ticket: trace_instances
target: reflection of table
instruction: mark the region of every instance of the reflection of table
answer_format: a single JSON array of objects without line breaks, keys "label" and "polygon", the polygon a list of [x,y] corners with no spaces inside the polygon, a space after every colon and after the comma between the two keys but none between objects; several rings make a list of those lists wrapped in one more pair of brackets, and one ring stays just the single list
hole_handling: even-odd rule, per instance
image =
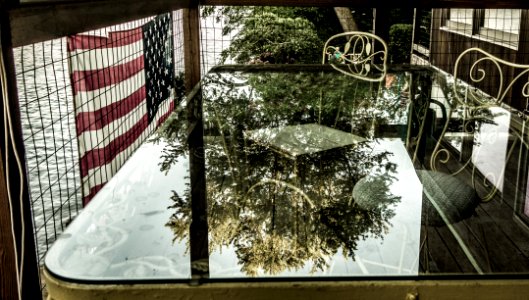
[{"label": "reflection of table", "polygon": [[270,147],[281,153],[294,157],[305,154],[313,153],[356,144],[366,139],[350,133],[345,132],[317,124],[303,124],[273,128],[264,128],[245,132],[246,138]]},{"label": "reflection of table", "polygon": [[[275,247],[274,241],[283,243],[283,250],[300,241],[310,241],[314,234],[325,237],[319,230],[323,228],[334,241],[346,241],[350,236],[340,236],[340,213],[351,211],[354,215],[341,216],[354,221],[349,226],[360,226],[354,240],[354,255],[345,257],[342,245],[316,251],[312,255],[325,263],[319,267],[310,259],[297,260],[271,273],[258,268],[250,275],[260,277],[352,277],[370,275],[417,275],[422,189],[402,139],[382,137],[373,140],[341,128],[349,126],[355,116],[349,109],[355,100],[343,101],[356,86],[348,81],[340,82],[335,74],[281,73],[270,68],[270,72],[252,73],[253,78],[236,78],[238,86],[254,84],[253,88],[260,91],[260,97],[248,98],[248,87],[222,89],[222,84],[231,81],[230,73],[212,72],[203,80],[204,144],[193,145],[190,153],[184,139],[171,143],[170,147],[180,147],[173,158],[176,162],[166,174],[160,171],[161,156],[171,152],[162,152],[165,143],[143,145],[71,225],[50,250],[45,260],[47,270],[56,277],[87,283],[104,282],[175,280],[189,281],[192,276],[189,248],[195,242],[189,239],[188,229],[191,222],[189,194],[194,200],[206,193],[209,203],[210,223],[209,239],[212,248],[205,266],[209,278],[237,278],[250,276],[243,267],[240,253],[252,246],[248,238],[261,233],[269,246]],[[387,151],[389,161],[396,164],[387,191],[399,201],[391,202],[381,213],[386,214],[382,220],[365,220],[371,213],[349,208],[352,188],[359,175],[355,173],[358,169],[376,167],[376,153]],[[265,132],[270,147],[294,157],[311,156],[306,162],[300,162],[300,172],[293,177],[289,172],[289,162],[271,161],[268,152],[258,152],[244,142],[249,139],[260,142]],[[333,88],[323,93],[327,102],[337,101],[341,109],[320,113],[321,123],[316,125],[314,109],[324,88]],[[279,109],[276,103],[269,105],[262,98],[268,92],[275,98],[296,95],[300,102]],[[206,167],[205,186],[196,184],[192,169],[201,158]],[[311,199],[312,206],[304,206],[302,202],[288,201],[290,196],[284,186],[291,188],[296,194]],[[174,200],[180,201],[179,228],[166,226],[176,209]],[[256,225],[242,239],[239,233],[249,218],[254,218]],[[345,147],[353,144],[371,145],[365,153],[355,152],[359,147]],[[375,235],[367,229],[372,222],[378,222],[379,233]],[[267,91],[268,80],[286,86]],[[305,83],[302,89],[289,91],[287,87]],[[223,219],[213,219],[221,213],[230,216]],[[263,200],[259,195],[278,196]],[[363,161],[362,157],[371,157],[374,161]],[[300,91],[313,93],[309,95],[298,95]],[[215,80],[217,75],[224,76],[222,81]],[[273,183],[265,188],[260,182]],[[201,148],[205,156],[196,155]],[[323,180],[315,185],[314,178]],[[269,238],[272,228],[276,235]],[[285,186],[273,185],[281,181]],[[222,234],[229,235],[225,241]]]}]

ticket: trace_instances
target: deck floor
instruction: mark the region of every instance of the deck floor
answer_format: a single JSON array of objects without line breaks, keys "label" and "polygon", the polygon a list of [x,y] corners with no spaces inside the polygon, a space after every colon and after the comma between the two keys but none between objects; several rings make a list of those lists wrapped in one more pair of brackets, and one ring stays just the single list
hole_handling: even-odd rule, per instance
[{"label": "deck floor", "polygon": [[[490,201],[480,203],[471,217],[448,226],[433,227],[423,225],[421,229],[420,274],[512,274],[527,273],[529,269],[529,229],[521,222],[515,218],[516,208],[515,202],[517,186],[519,151],[516,147],[511,157],[506,163],[503,191],[497,193]],[[457,176],[468,182],[472,176],[469,170]],[[482,185],[475,187],[479,194],[486,188]],[[446,173],[457,166],[447,166]]]}]

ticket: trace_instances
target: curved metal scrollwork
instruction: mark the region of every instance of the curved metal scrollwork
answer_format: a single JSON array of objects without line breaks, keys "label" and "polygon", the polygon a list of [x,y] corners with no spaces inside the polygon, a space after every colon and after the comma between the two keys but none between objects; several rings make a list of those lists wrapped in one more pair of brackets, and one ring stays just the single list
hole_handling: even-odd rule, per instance
[{"label": "curved metal scrollwork", "polygon": [[[325,44],[323,52],[322,63],[330,63],[333,68],[346,75],[362,80],[374,82],[379,82],[385,79],[387,69],[386,65],[388,52],[386,43],[379,37],[371,33],[356,31],[351,31],[335,35],[329,38]],[[331,42],[344,41],[343,48],[341,46],[331,45]],[[376,41],[380,46],[381,50],[375,50],[374,44]]]},{"label": "curved metal scrollwork", "polygon": [[[480,177],[476,176],[478,171],[472,159],[480,154],[480,146],[476,148],[474,137],[485,124],[498,125],[495,120],[498,116],[497,109],[501,107],[504,100],[515,84],[523,77],[526,82],[522,84],[521,94],[525,97],[529,97],[529,65],[515,64],[499,58],[479,48],[469,48],[460,54],[454,63],[453,81],[447,97],[448,104],[446,108],[447,117],[434,147],[430,161],[431,170],[445,169],[442,165],[447,165],[454,157],[458,155],[459,166],[450,173],[456,175],[469,168],[472,175],[472,181],[474,188],[480,179],[480,186],[487,188],[486,194],[479,196],[483,202],[490,201],[498,191],[498,187],[490,182],[503,178],[504,174],[484,174]],[[458,128],[459,140],[462,150],[458,153],[451,150],[446,141],[449,134],[454,132],[455,124]],[[495,80],[494,93],[488,94],[473,85],[481,85],[487,77],[494,76]],[[516,76],[511,79],[504,75],[507,68],[514,68]],[[517,143],[510,143],[505,160],[509,159]],[[470,147],[470,154],[464,154],[466,142]],[[527,119],[525,114],[519,113],[523,121]],[[523,141],[522,137],[517,137],[517,141]],[[470,61],[476,56],[475,62]]]},{"label": "curved metal scrollwork", "polygon": [[[458,57],[454,65],[454,82],[452,87],[455,98],[460,105],[473,106],[474,108],[485,107],[502,103],[505,97],[512,88],[515,83],[521,78],[529,73],[529,65],[517,64],[501,59],[479,48],[474,47],[463,51]],[[497,74],[498,78],[497,85],[498,83],[496,94],[491,96],[492,101],[483,98],[483,93],[476,89],[468,89],[468,93],[463,96],[459,91],[458,81],[459,77],[459,66],[464,57],[471,55],[473,51],[483,55],[469,66],[469,78],[472,83],[480,83],[486,78],[487,74],[486,70],[484,66],[493,66]],[[502,65],[516,69],[520,71],[509,83],[505,84],[504,74]],[[523,97],[529,97],[529,80],[522,86],[522,93]],[[473,100],[471,102],[467,101],[469,98]]]}]

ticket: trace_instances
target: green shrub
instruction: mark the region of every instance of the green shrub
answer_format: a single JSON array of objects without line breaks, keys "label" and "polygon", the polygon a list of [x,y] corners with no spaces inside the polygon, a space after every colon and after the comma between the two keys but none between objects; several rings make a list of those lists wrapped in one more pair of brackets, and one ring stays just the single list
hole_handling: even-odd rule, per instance
[{"label": "green shrub", "polygon": [[393,64],[409,63],[410,61],[412,40],[413,24],[395,24],[390,27],[389,36],[389,42],[388,46],[389,54],[389,62]]}]

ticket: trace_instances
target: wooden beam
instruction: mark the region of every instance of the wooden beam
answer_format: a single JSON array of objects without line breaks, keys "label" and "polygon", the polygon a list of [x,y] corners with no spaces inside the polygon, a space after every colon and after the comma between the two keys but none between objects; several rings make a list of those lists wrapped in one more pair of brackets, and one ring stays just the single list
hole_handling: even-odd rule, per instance
[{"label": "wooden beam", "polygon": [[[0,250],[2,286],[0,290],[0,299],[29,299],[42,299],[35,243],[33,232],[33,222],[30,205],[23,138],[20,121],[20,116],[14,58],[12,49],[9,26],[6,11],[2,10],[0,14],[0,46],[2,66],[2,85],[0,89],[1,93],[2,113],[0,113],[0,122],[2,130],[0,130],[0,154],[2,158],[0,168],[0,218],[1,242],[2,246]],[[4,296],[4,283],[7,290]],[[13,281],[15,285],[13,292]]]},{"label": "wooden beam", "polygon": [[486,0],[423,0],[401,1],[373,0],[309,0],[267,0],[265,5],[263,1],[255,0],[202,0],[199,5],[208,5],[241,6],[246,5],[293,6],[316,6],[339,7],[344,6],[348,7],[387,8],[529,8],[529,1],[521,0],[504,1]]},{"label": "wooden beam", "polygon": [[182,8],[189,7],[189,0],[115,0],[95,1],[80,1],[71,3],[40,3],[28,5],[21,5],[9,11],[9,16],[13,46],[16,47],[61,37],[68,35],[109,26]]},{"label": "wooden beam", "polygon": [[[18,4],[18,0],[3,0],[9,3],[9,17],[11,25],[13,39],[12,43],[16,47],[60,37],[67,35],[108,26],[190,6],[191,0],[93,0],[71,1],[47,1],[41,0],[26,2]],[[372,0],[357,0],[353,1],[343,0],[268,0],[266,4],[258,0],[201,0],[199,5],[254,5],[287,6],[357,7],[382,8],[450,8],[529,8],[529,1],[521,0],[504,1],[484,0],[416,0],[404,2],[400,1]]]}]

